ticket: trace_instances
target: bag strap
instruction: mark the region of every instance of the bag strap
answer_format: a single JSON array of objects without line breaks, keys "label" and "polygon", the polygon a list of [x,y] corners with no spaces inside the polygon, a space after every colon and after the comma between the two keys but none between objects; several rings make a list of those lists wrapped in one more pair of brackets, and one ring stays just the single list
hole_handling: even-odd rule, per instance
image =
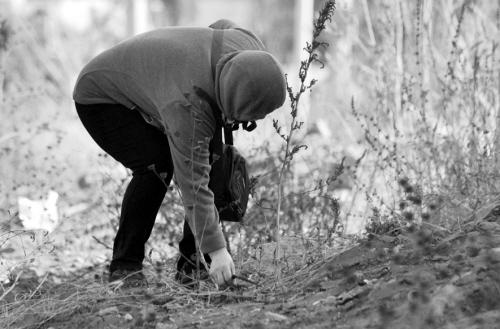
[{"label": "bag strap", "polygon": [[[222,138],[221,127],[224,131],[224,140],[225,144],[233,145],[233,141],[232,130],[223,122],[222,117],[222,111],[219,107],[217,103],[207,94],[203,91],[205,95],[205,99],[210,98],[209,103],[212,109],[215,118],[218,123],[217,125],[215,134],[213,139],[214,143],[220,144],[220,155],[222,152]],[[222,53],[223,41],[224,30],[214,29],[213,32],[213,36],[211,48],[211,64],[212,78],[215,84],[216,68],[217,63],[220,58]],[[215,146],[214,150],[217,154],[219,144]]]},{"label": "bag strap", "polygon": [[[221,112],[216,102],[207,94],[205,90],[196,86],[192,86],[196,95],[207,102],[212,110],[216,123],[215,132],[209,145],[210,157],[210,162],[212,163],[218,159],[213,159],[212,154],[216,154],[220,158],[222,155],[223,150],[222,129],[224,125]],[[226,138],[226,144],[228,143],[227,136]],[[232,133],[231,135],[231,143],[232,141]]]}]

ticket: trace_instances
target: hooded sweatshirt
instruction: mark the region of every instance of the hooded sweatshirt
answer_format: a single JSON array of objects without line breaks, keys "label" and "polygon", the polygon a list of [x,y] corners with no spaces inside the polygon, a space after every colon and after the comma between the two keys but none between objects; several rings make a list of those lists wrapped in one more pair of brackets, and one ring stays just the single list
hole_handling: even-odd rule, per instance
[{"label": "hooded sweatshirt", "polygon": [[[209,156],[209,144],[215,132],[216,120],[207,101],[196,95],[194,87],[203,89],[220,107],[223,117],[229,120],[247,121],[260,119],[282,105],[285,99],[285,82],[283,73],[277,60],[266,51],[261,41],[252,33],[227,20],[219,20],[208,28],[178,27],[163,28],[140,34],[124,41],[98,55],[85,66],[78,77],[73,94],[74,101],[81,104],[120,104],[132,110],[139,110],[147,122],[162,130],[167,136],[174,165],[175,179],[180,189],[188,223],[194,234],[204,254],[225,247],[225,242],[219,223],[218,213],[214,204],[213,193],[208,187],[210,169]],[[214,30],[224,30],[220,46],[213,47]]]}]

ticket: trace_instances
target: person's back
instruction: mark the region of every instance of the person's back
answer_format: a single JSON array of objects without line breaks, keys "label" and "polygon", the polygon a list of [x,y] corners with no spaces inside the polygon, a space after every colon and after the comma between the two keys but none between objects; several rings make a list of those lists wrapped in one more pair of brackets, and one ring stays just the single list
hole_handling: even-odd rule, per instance
[{"label": "person's back", "polygon": [[[192,92],[194,86],[201,88],[214,98],[214,79],[212,75],[211,60],[212,44],[214,33],[213,28],[177,27],[168,27],[140,34],[120,43],[98,55],[83,68],[77,80],[73,97],[76,102],[82,104],[111,103],[118,103],[130,108],[138,107],[153,116],[158,117],[161,110],[174,101],[182,98],[187,94]],[[264,46],[257,38],[247,31],[239,28],[224,30],[224,40],[220,50],[220,56],[232,52],[242,50],[263,50]]]}]

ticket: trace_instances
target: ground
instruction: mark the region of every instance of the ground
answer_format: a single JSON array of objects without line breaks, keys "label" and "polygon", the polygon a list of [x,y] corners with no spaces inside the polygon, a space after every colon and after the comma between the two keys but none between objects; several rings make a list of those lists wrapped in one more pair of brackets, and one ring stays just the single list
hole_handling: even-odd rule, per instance
[{"label": "ground", "polygon": [[51,275],[42,277],[28,271],[19,276],[16,284],[4,285],[1,306],[0,327],[7,328],[275,328],[497,328],[500,320],[500,218],[493,215],[468,221],[455,233],[428,223],[407,228],[398,227],[380,234],[372,234],[360,239],[337,237],[329,246],[321,241],[306,241],[301,238],[285,238],[282,243],[281,278],[276,277],[276,266],[273,261],[274,243],[265,244],[254,250],[246,260],[238,263],[238,273],[258,285],[236,279],[234,286],[217,290],[211,283],[201,282],[199,289],[191,290],[179,286],[173,279],[174,258],[166,263],[146,267],[149,288],[124,288],[117,284],[108,284],[105,279],[105,263],[89,266],[53,279]]}]

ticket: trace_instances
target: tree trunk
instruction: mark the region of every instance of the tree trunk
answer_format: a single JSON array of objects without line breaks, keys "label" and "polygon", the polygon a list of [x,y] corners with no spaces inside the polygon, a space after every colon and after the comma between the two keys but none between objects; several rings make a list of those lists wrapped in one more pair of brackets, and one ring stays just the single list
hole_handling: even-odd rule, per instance
[{"label": "tree trunk", "polygon": [[396,54],[396,66],[397,72],[395,80],[395,89],[394,93],[395,99],[395,113],[399,116],[402,112],[402,90],[404,74],[404,18],[403,14],[401,1],[397,1],[395,4],[395,14],[394,16],[396,20],[395,42]]},{"label": "tree trunk", "polygon": [[135,35],[146,31],[150,28],[149,23],[149,15],[148,0],[127,0],[127,9],[126,7],[127,15],[127,36]]},{"label": "tree trunk", "polygon": [[[496,100],[496,120],[494,140],[493,151],[495,159],[496,167],[500,169],[500,95],[500,70],[497,75],[497,91],[498,89]],[[497,31],[500,31],[500,6],[497,6],[496,19]],[[494,52],[496,58],[493,60],[500,60],[500,56],[498,50]]]}]

